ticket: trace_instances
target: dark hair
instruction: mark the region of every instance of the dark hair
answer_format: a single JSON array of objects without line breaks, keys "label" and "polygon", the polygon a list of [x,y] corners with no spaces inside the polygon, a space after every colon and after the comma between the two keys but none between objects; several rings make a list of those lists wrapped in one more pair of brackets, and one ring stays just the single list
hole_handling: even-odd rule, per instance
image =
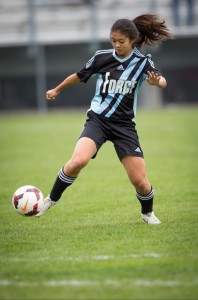
[{"label": "dark hair", "polygon": [[139,34],[138,30],[136,26],[131,20],[127,19],[119,19],[112,25],[111,29],[111,33],[116,31],[120,31],[121,32],[125,35],[131,39],[133,39],[137,38]]},{"label": "dark hair", "polygon": [[169,38],[173,38],[173,36],[165,24],[165,21],[161,19],[160,18],[159,16],[152,14],[143,14],[139,16],[132,20],[126,19],[120,19],[115,22],[112,26],[111,31],[111,33],[115,31],[119,31],[121,32],[131,39],[135,40],[134,41],[133,45],[139,48],[144,44],[150,45],[154,45],[164,40]]}]

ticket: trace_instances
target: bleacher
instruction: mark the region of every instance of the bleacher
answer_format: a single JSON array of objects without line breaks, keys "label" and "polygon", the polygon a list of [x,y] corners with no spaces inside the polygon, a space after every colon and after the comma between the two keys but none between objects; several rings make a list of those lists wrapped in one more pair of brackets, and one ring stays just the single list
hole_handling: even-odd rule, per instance
[{"label": "bleacher", "polygon": [[[110,27],[115,20],[119,18],[133,18],[141,13],[150,12],[159,14],[164,18],[173,32],[178,35],[198,35],[198,1],[195,1],[195,5],[194,9],[196,18],[194,26],[186,26],[185,21],[178,27],[174,26],[173,20],[173,16],[169,0],[95,0],[95,2],[88,0],[9,0],[0,0],[0,46],[25,45],[29,43],[31,39],[43,44],[52,44],[84,42],[94,39],[104,40],[108,39]],[[186,7],[182,3],[181,12],[183,20],[185,19]]]}]

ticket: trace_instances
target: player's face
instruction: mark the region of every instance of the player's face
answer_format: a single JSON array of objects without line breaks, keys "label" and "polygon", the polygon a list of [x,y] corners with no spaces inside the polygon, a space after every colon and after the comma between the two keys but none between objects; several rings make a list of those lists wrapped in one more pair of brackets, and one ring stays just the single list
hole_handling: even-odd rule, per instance
[{"label": "player's face", "polygon": [[132,40],[128,37],[119,31],[115,31],[111,33],[111,39],[112,45],[115,50],[117,55],[121,58],[125,58],[126,57],[131,53],[132,49]]}]

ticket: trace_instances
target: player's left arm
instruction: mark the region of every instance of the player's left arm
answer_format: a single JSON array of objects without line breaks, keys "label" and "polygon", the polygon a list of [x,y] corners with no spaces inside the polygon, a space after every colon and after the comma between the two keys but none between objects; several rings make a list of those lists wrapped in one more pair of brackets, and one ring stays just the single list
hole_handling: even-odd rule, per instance
[{"label": "player's left arm", "polygon": [[156,86],[160,88],[165,88],[167,86],[167,82],[165,78],[157,73],[156,73],[152,71],[147,71],[148,78],[147,76],[146,80],[148,84]]}]

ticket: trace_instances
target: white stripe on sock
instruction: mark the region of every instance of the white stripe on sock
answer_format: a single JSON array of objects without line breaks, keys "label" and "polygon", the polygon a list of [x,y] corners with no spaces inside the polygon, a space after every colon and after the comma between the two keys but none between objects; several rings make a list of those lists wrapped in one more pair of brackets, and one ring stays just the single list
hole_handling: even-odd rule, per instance
[{"label": "white stripe on sock", "polygon": [[59,179],[66,183],[71,184],[73,183],[76,178],[77,177],[72,177],[65,175],[62,169],[59,171]]},{"label": "white stripe on sock", "polygon": [[136,195],[139,200],[149,200],[153,198],[154,196],[154,190],[153,187],[150,193],[146,195],[142,195],[137,192]]}]

